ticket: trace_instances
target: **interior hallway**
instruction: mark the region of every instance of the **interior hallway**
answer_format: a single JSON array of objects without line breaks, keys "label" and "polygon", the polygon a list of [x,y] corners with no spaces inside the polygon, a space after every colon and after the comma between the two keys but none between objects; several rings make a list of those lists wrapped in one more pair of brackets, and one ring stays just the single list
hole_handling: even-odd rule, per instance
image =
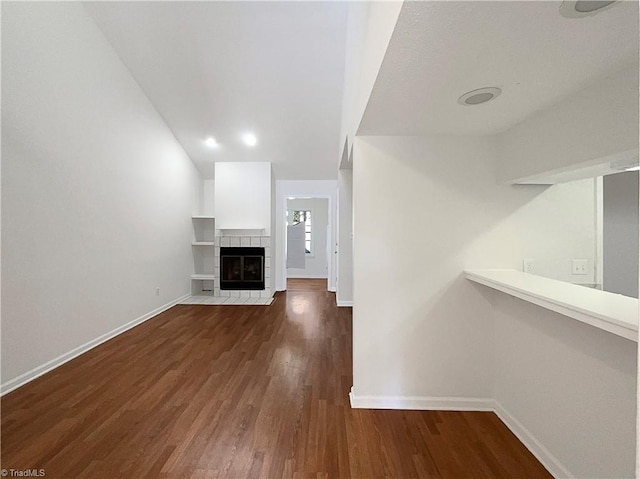
[{"label": "interior hallway", "polygon": [[324,279],[313,279],[291,278],[287,278],[287,291],[327,291],[327,280],[323,278]]}]

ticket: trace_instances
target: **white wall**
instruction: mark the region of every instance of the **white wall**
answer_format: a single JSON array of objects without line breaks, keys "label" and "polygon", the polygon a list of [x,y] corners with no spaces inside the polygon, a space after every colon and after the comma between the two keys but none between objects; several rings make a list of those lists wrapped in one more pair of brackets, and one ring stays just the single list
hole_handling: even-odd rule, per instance
[{"label": "white wall", "polygon": [[[601,416],[612,424],[634,423],[628,405],[635,400],[634,380],[635,356],[625,346],[623,354],[607,356],[613,350],[608,333],[599,331],[577,332],[575,339],[553,349],[532,334],[520,357],[507,323],[518,319],[529,306],[520,302],[505,312],[494,305],[485,288],[469,283],[460,276],[464,269],[499,268],[521,268],[522,256],[533,251],[552,251],[558,243],[556,232],[566,244],[574,241],[562,229],[562,203],[573,204],[574,197],[555,187],[496,184],[496,144],[491,138],[453,137],[358,137],[355,144],[353,180],[354,236],[353,398],[359,403],[378,400],[401,407],[410,404],[458,404],[450,398],[465,399],[497,398],[503,407],[548,448],[568,470],[578,472],[584,468],[575,461],[575,450],[613,471],[628,470],[628,445],[623,446],[619,456],[611,457],[609,443],[630,442],[628,427],[616,430],[592,417],[594,411],[613,398],[605,392],[609,389],[622,396]],[[554,320],[565,322],[556,328],[573,330],[573,321],[534,306],[540,335],[554,343]],[[584,355],[572,351],[588,336],[590,347],[602,349],[588,354],[608,362],[606,366],[593,369],[593,360],[579,361]],[[549,350],[557,371],[550,377],[530,376]],[[571,412],[571,417],[561,422],[552,414],[539,414],[547,405]],[[539,403],[530,409],[518,393],[533,388]],[[592,370],[600,383],[591,387],[570,378],[587,378]],[[563,378],[562,389],[549,388]],[[606,369],[623,372],[608,375]]]},{"label": "white wall", "polygon": [[348,8],[347,33],[347,42],[345,56],[345,75],[343,95],[343,105],[340,150],[337,155],[342,154],[345,138],[348,142],[348,150],[350,150],[373,87],[404,1],[395,1],[357,2],[350,2]]},{"label": "white wall", "polygon": [[215,213],[217,229],[264,229],[267,236],[271,234],[271,189],[272,179],[270,162],[215,162]]},{"label": "white wall", "polygon": [[563,465],[566,472],[555,477],[602,478],[634,478],[636,393],[636,343],[497,292],[478,286],[490,298],[495,309],[496,348],[495,353],[495,399],[514,417],[555,457],[556,463]]},{"label": "white wall", "polygon": [[215,180],[209,179],[203,179],[203,185],[202,206],[199,212],[203,215],[215,215]]},{"label": "white wall", "polygon": [[[638,388],[636,388],[636,400],[637,404],[636,413],[636,434],[635,441],[636,446],[635,465],[636,463],[635,469],[636,477],[640,477],[640,395],[638,392]],[[637,384],[640,383],[640,342],[639,340],[637,350],[637,374],[636,378]],[[640,257],[639,259],[638,267],[639,271],[639,286],[640,284]],[[640,193],[639,191],[638,200],[638,207],[640,212]],[[638,231],[639,237],[639,244],[640,242],[640,230]],[[639,298],[640,296],[640,290],[639,292]],[[640,323],[640,317],[639,320]]]},{"label": "white wall", "polygon": [[337,281],[336,299],[338,306],[351,306],[353,299],[353,198],[353,177],[352,170],[342,169],[338,173],[338,230]]},{"label": "white wall", "polygon": [[639,208],[638,204],[639,186],[639,172],[627,172],[608,176],[603,177],[603,290],[638,298],[638,279],[639,245],[638,237],[639,225]]},{"label": "white wall", "polygon": [[191,250],[191,216],[199,202],[201,182],[198,173],[169,130],[88,15],[80,3],[8,3],[2,5],[2,221],[2,371],[3,391],[44,371],[41,366],[93,340],[189,293],[189,277],[193,268]]},{"label": "white wall", "polygon": [[593,84],[547,109],[538,112],[499,136],[499,155],[498,176],[501,182],[517,182],[527,177],[545,176],[581,165],[597,164],[603,161],[615,161],[619,156],[628,157],[627,152],[633,151],[637,160],[638,142],[638,66],[636,64]]},{"label": "white wall", "polygon": [[272,170],[271,181],[271,228],[270,249],[271,257],[267,265],[270,267],[271,275],[268,282],[268,286],[271,290],[272,293],[276,291],[276,276],[279,269],[278,267],[280,258],[280,252],[275,245],[275,240],[277,232],[276,226],[277,222],[276,198],[277,192],[275,175],[274,175]]},{"label": "white wall", "polygon": [[305,268],[287,268],[287,278],[328,278],[328,239],[327,237],[329,221],[328,214],[328,199],[322,198],[310,198],[308,199],[299,199],[287,200],[287,208],[289,212],[289,218],[292,218],[293,211],[300,210],[311,211],[312,245],[312,255],[306,255],[305,262]]},{"label": "white wall", "polygon": [[[514,234],[509,240],[512,248],[520,253],[522,257],[533,260],[535,274],[546,277],[576,284],[594,285],[597,281],[595,268],[597,261],[597,220],[596,179],[585,179],[545,187],[528,185],[517,185],[512,188],[544,192],[536,199],[522,206],[516,215],[511,216]],[[574,275],[572,269],[572,259],[587,259],[587,275]]]},{"label": "white wall", "polygon": [[488,398],[493,393],[491,383],[493,327],[490,307],[460,275],[464,267],[517,267],[517,257],[503,259],[489,229],[500,219],[515,211],[524,201],[509,206],[497,192],[493,172],[494,145],[483,139],[454,140],[445,138],[391,137],[357,137],[354,148],[353,191],[354,236],[353,241],[353,358],[353,396],[448,397]]},{"label": "white wall", "polygon": [[[332,249],[336,242],[336,220],[337,184],[336,180],[276,180],[275,231],[272,237],[276,257],[275,262],[275,290],[282,291],[286,289],[286,211],[288,197],[306,197],[327,198],[329,202],[329,222],[331,233],[331,241]],[[328,291],[335,291],[336,283],[336,255],[332,254],[328,264]]]}]

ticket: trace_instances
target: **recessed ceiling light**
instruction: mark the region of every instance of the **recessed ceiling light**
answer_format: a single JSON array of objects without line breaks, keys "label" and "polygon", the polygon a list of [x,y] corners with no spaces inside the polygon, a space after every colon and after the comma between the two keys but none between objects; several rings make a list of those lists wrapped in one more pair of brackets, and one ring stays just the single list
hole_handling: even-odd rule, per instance
[{"label": "recessed ceiling light", "polygon": [[247,146],[253,147],[257,144],[257,140],[256,136],[252,133],[245,133],[242,138],[244,142]]},{"label": "recessed ceiling light", "polygon": [[561,15],[567,18],[582,18],[595,15],[608,8],[614,5],[617,1],[583,0],[566,0],[561,3],[560,10]]},{"label": "recessed ceiling light", "polygon": [[485,103],[498,97],[501,93],[501,89],[494,87],[487,87],[470,91],[464,94],[458,98],[458,103],[465,106],[471,106]]},{"label": "recessed ceiling light", "polygon": [[205,141],[205,143],[208,147],[213,148],[215,148],[219,146],[219,145],[215,139],[216,138],[210,137],[208,137]]}]

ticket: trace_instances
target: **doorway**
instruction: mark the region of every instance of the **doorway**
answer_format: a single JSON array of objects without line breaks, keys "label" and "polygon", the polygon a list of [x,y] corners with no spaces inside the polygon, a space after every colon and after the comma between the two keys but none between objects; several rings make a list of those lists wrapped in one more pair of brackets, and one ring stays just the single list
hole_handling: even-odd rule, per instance
[{"label": "doorway", "polygon": [[286,231],[285,238],[285,283],[288,289],[291,282],[292,287],[298,287],[302,284],[312,281],[315,290],[321,282],[325,290],[329,289],[328,280],[330,272],[331,252],[331,246],[329,198],[317,197],[287,197],[284,222]]}]

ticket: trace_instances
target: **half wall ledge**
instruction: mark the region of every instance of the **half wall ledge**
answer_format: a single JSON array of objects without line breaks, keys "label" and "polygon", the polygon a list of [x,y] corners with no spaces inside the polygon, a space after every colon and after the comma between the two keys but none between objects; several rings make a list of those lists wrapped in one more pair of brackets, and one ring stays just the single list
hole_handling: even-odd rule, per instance
[{"label": "half wall ledge", "polygon": [[639,303],[637,299],[535,275],[514,270],[497,270],[465,270],[464,274],[466,279],[483,285],[595,327],[638,343]]}]

